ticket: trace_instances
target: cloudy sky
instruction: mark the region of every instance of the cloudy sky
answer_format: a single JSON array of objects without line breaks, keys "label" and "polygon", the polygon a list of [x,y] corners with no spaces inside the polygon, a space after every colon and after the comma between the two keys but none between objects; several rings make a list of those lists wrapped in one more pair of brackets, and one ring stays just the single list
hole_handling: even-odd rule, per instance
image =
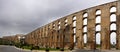
[{"label": "cloudy sky", "polygon": [[89,0],[0,0],[0,37],[10,35],[20,34],[18,33],[26,34],[43,25],[48,23],[61,17],[81,10],[87,8],[102,4],[109,2],[116,1],[114,0],[91,0],[93,1]]}]

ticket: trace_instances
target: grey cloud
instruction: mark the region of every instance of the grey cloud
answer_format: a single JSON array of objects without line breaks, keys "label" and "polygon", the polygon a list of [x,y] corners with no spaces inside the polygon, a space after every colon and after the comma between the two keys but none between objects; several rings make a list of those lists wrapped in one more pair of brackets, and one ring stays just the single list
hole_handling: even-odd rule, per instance
[{"label": "grey cloud", "polygon": [[39,27],[52,21],[61,17],[75,12],[83,9],[95,6],[101,4],[113,1],[115,0],[93,0],[95,1],[87,0],[61,0],[63,1],[59,0],[0,0],[0,33],[1,37],[5,35],[13,35],[17,33],[21,33],[25,34],[32,31],[33,30]]}]

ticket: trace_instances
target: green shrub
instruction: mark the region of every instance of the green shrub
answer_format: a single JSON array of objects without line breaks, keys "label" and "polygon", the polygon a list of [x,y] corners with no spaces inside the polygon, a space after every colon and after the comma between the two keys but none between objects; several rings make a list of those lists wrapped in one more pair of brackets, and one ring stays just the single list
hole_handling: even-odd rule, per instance
[{"label": "green shrub", "polygon": [[32,47],[30,46],[22,46],[23,49],[32,49]]}]

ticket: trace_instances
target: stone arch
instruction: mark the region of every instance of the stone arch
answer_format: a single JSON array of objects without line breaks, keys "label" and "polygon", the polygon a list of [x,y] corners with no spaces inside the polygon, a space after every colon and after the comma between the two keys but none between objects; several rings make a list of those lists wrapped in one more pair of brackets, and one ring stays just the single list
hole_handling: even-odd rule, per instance
[{"label": "stone arch", "polygon": [[58,23],[58,29],[59,31],[61,27],[60,26],[61,22],[59,20]]},{"label": "stone arch", "polygon": [[68,19],[66,17],[65,22],[68,22]]},{"label": "stone arch", "polygon": [[88,13],[86,12],[83,13],[83,18],[88,17]]},{"label": "stone arch", "polygon": [[73,37],[74,45],[78,44],[77,43],[76,34],[76,16],[73,16],[72,18],[73,30]]},{"label": "stone arch", "polygon": [[84,47],[86,47],[87,43],[87,34],[83,34],[83,39]]},{"label": "stone arch", "polygon": [[96,13],[95,24],[96,22],[95,29],[95,48],[98,49],[102,46],[100,46],[101,38],[101,33],[100,35],[101,28],[101,24],[100,26],[101,20],[101,13],[102,13],[100,9],[97,9],[95,15]]},{"label": "stone arch", "polygon": [[116,6],[111,6],[110,9],[110,13],[114,12],[118,11],[117,10]]},{"label": "stone arch", "polygon": [[96,30],[97,31],[101,31],[101,25],[96,25],[95,31]]},{"label": "stone arch", "polygon": [[73,21],[73,27],[76,27],[76,21],[77,20]]},{"label": "stone arch", "polygon": [[84,13],[83,14],[83,25],[87,25],[87,21],[88,13],[86,12]]},{"label": "stone arch", "polygon": [[101,34],[100,33],[96,33],[95,36],[95,38],[96,42],[95,40],[96,46],[96,48],[100,48],[101,46],[100,47],[101,43]]},{"label": "stone arch", "polygon": [[117,29],[116,23],[112,23],[110,26],[110,28],[111,32],[112,30],[116,30],[116,27]]},{"label": "stone arch", "polygon": [[116,20],[116,14],[111,14],[110,17],[110,22],[115,22]]},{"label": "stone arch", "polygon": [[66,18],[64,22],[66,23],[63,25],[67,26],[68,24],[68,19]]},{"label": "stone arch", "polygon": [[117,41],[116,40],[116,36],[117,36],[116,32],[111,32],[110,36],[110,40],[111,48],[115,48],[116,46]]},{"label": "stone arch", "polygon": [[101,10],[99,9],[96,10],[96,15],[100,15],[101,14]]},{"label": "stone arch", "polygon": [[116,19],[117,21],[116,17],[117,18],[116,14],[117,10],[116,6],[111,6],[110,9],[110,15],[111,13],[110,18],[110,23],[111,21],[110,28],[110,32],[111,30],[110,37],[110,42],[111,48],[115,48],[116,44],[117,40],[116,42],[116,36],[117,36],[116,32],[117,28]]},{"label": "stone arch", "polygon": [[87,19],[86,17],[83,21],[83,25],[87,25]]},{"label": "stone arch", "polygon": [[85,26],[84,25],[83,30],[84,33],[87,32],[87,26]]},{"label": "stone arch", "polygon": [[83,14],[83,42],[84,48],[86,48],[87,42],[87,22],[88,14],[89,13],[85,12]]},{"label": "stone arch", "polygon": [[96,23],[101,23],[101,16],[96,16]]},{"label": "stone arch", "polygon": [[72,18],[73,22],[71,23],[73,23],[73,27],[76,28],[76,16],[72,16],[74,17]]},{"label": "stone arch", "polygon": [[73,20],[76,20],[76,16],[73,16]]}]

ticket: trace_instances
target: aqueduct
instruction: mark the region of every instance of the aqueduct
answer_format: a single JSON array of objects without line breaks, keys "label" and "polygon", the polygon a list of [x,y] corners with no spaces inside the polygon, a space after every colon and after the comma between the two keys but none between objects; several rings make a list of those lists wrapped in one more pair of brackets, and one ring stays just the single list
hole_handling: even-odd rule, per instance
[{"label": "aqueduct", "polygon": [[[54,21],[39,28],[38,28],[35,30],[27,34],[26,37],[25,42],[29,44],[34,44],[32,45],[42,47],[57,48],[55,47],[64,48],[71,48],[88,49],[92,49],[97,48],[97,44],[100,44],[100,49],[110,49],[112,47],[111,44],[115,44],[115,48],[118,49],[120,49],[120,1],[116,1],[108,3],[93,7],[80,11],[77,12],[61,18]],[[112,43],[111,38],[114,37],[115,36],[115,41],[116,42]],[[87,41],[84,41],[85,40]]]}]

